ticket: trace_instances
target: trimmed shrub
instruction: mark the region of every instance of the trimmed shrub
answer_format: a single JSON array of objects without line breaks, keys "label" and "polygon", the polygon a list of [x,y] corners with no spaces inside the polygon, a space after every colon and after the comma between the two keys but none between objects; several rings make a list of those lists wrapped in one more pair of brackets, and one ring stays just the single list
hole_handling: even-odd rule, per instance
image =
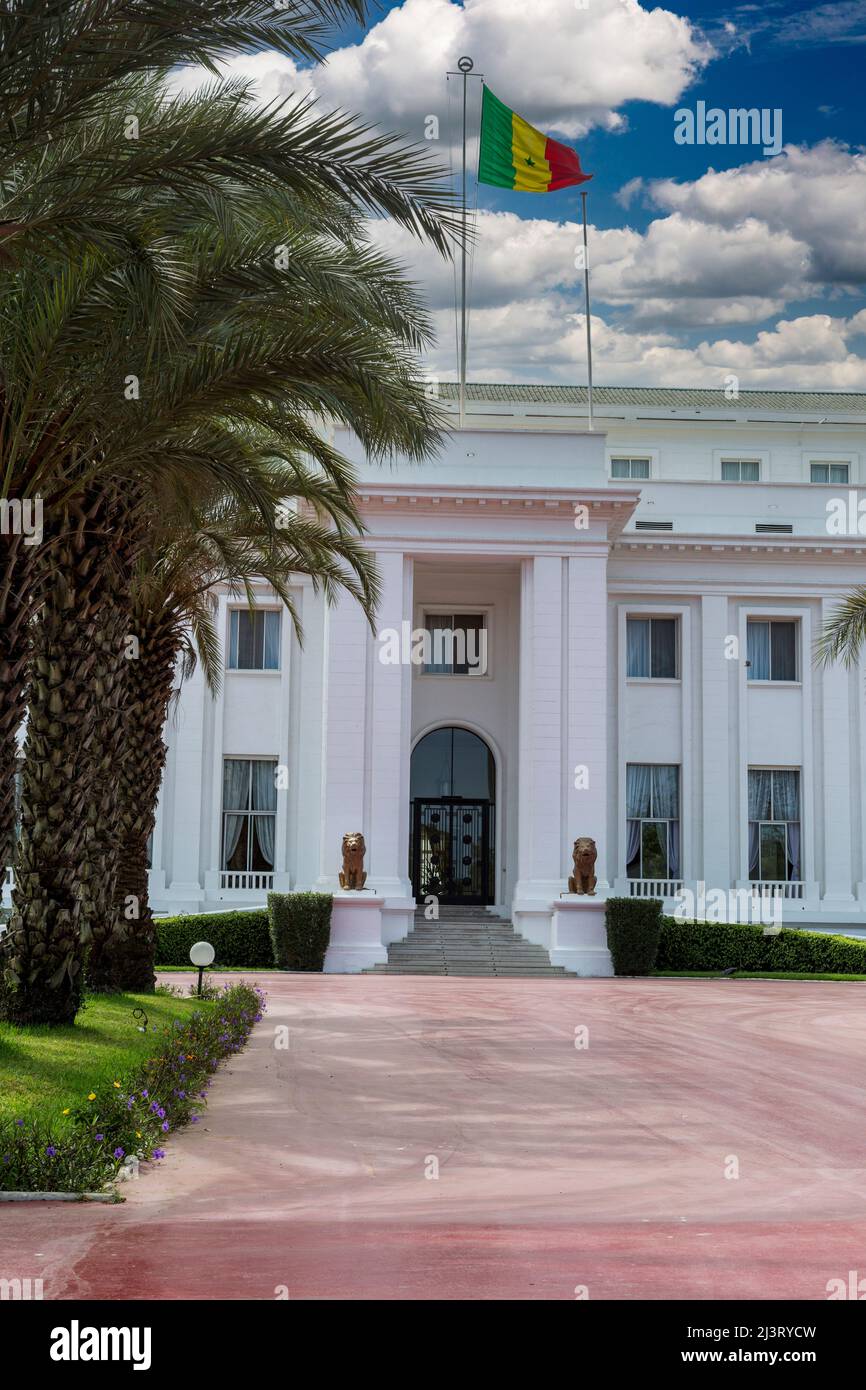
[{"label": "trimmed shrub", "polygon": [[661,930],[661,902],[653,899],[610,898],[606,901],[606,919],[607,937],[615,974],[619,976],[646,976],[655,968]]},{"label": "trimmed shrub", "polygon": [[186,966],[191,969],[189,951],[194,942],[208,940],[215,949],[214,969],[231,966],[272,969],[274,963],[269,932],[267,910],[188,915],[165,918],[155,922],[156,933],[155,966]]},{"label": "trimmed shrub", "polygon": [[299,971],[321,972],[330,937],[330,927],[333,898],[328,894],[308,892],[287,894],[268,893],[268,910],[273,957],[278,968]]},{"label": "trimmed shrub", "polygon": [[866,941],[804,930],[784,929],[776,936],[764,936],[761,924],[693,922],[665,916],[662,921],[661,939],[657,962],[658,970],[684,971],[721,970],[733,967],[745,971],[782,971],[802,973],[841,973],[866,974]]}]

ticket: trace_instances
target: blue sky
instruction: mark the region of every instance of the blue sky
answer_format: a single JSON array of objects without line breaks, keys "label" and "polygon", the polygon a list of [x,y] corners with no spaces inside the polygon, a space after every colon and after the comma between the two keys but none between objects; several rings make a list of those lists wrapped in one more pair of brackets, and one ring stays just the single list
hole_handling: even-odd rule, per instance
[{"label": "blue sky", "polygon": [[[366,31],[353,26],[336,35],[327,66],[308,73],[259,53],[234,65],[256,77],[264,97],[312,88],[327,106],[340,106],[421,139],[428,115],[440,116],[441,137],[433,152],[444,157],[455,106],[446,95],[444,72],[468,51],[499,97],[538,127],[574,145],[594,179],[589,183],[594,351],[598,381],[719,385],[732,370],[745,386],[866,390],[866,156],[863,149],[866,0],[810,5],[783,0],[726,6],[709,0],[673,0],[665,7],[630,0],[509,0],[392,0],[373,9]],[[577,190],[535,196],[481,187],[474,266],[470,375],[478,379],[577,381],[584,380],[582,278],[575,268]],[[783,149],[768,159],[759,146],[677,144],[674,112],[701,102],[712,108],[780,109]],[[372,233],[402,260],[427,290],[441,340],[428,365],[435,375],[454,376],[452,273],[398,229],[379,224]]]}]

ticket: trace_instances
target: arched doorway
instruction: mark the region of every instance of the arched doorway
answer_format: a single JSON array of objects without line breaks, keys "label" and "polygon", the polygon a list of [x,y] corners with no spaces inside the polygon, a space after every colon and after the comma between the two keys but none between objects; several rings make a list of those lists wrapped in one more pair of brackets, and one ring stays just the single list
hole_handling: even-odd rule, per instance
[{"label": "arched doorway", "polygon": [[435,729],[419,741],[411,756],[411,880],[416,901],[434,894],[442,904],[488,905],[494,902],[494,842],[496,782],[495,761],[491,749],[480,736],[458,725]]}]

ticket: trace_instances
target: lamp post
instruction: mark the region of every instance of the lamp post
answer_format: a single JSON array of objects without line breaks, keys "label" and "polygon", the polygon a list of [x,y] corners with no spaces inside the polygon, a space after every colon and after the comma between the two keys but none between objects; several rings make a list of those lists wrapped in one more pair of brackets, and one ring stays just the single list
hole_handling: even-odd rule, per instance
[{"label": "lamp post", "polygon": [[190,960],[198,969],[198,996],[201,997],[203,972],[206,967],[212,964],[215,957],[214,947],[206,941],[195,942],[190,949]]}]

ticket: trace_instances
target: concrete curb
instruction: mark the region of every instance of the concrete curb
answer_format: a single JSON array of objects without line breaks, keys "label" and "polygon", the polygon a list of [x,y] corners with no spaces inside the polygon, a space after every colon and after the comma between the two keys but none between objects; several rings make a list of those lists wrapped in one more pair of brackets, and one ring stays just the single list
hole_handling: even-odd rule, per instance
[{"label": "concrete curb", "polygon": [[116,1202],[117,1198],[114,1193],[101,1193],[89,1192],[81,1193],[40,1191],[0,1192],[0,1202],[64,1201],[85,1202]]}]

